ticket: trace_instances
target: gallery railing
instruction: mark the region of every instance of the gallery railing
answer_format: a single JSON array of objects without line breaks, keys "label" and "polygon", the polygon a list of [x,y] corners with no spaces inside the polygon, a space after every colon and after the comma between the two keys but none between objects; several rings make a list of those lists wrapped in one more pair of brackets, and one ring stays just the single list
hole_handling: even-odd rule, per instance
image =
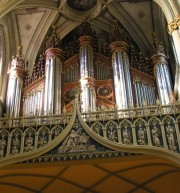
[{"label": "gallery railing", "polygon": [[[179,156],[180,150],[180,137],[179,133],[180,123],[180,102],[176,102],[162,107],[159,103],[155,106],[146,106],[121,110],[115,108],[112,110],[108,110],[102,105],[98,112],[80,113],[80,105],[74,105],[74,111],[70,113],[65,112],[59,115],[37,116],[10,118],[0,118],[0,159],[4,159],[6,157],[30,152],[47,145],[61,134],[68,126],[72,119],[73,115],[77,110],[80,114],[81,124],[89,136],[108,147],[115,147],[116,151],[120,147],[132,147],[130,146],[149,148],[164,149],[173,153]],[[75,119],[78,119],[78,112]],[[67,137],[68,132],[65,137]]]}]

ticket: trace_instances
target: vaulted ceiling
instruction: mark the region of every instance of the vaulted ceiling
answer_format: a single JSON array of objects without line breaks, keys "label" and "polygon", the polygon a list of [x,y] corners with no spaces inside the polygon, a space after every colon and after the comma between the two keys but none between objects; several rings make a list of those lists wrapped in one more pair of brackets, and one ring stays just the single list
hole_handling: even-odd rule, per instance
[{"label": "vaulted ceiling", "polygon": [[[5,0],[0,0],[0,15],[1,17],[0,24],[3,24],[3,20],[8,18],[9,26],[9,30],[15,33],[11,34],[12,41],[11,45],[16,48],[19,44],[23,46],[23,52],[25,59],[30,65],[32,67],[36,59],[39,50],[43,41],[51,26],[55,24],[57,27],[58,36],[62,39],[71,31],[79,25],[85,20],[89,22],[96,30],[99,35],[103,31],[110,33],[115,23],[117,23],[125,29],[145,56],[150,57],[151,51],[151,45],[153,41],[152,36],[152,32],[155,31],[159,39],[164,42],[167,48],[169,48],[167,33],[164,33],[162,29],[166,28],[166,21],[159,6],[152,2],[152,0],[114,0],[107,1],[101,0],[95,1],[95,5],[89,5],[94,7],[87,8],[89,3],[94,1],[85,1],[49,0],[12,0],[11,3]],[[12,54],[15,54],[15,50],[12,49]],[[82,7],[86,5],[86,10]]]}]

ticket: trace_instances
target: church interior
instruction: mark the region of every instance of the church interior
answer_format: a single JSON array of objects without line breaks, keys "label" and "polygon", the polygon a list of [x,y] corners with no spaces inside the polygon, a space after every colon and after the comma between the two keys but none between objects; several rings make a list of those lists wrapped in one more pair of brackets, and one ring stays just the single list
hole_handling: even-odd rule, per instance
[{"label": "church interior", "polygon": [[180,24],[180,2],[175,0],[16,0],[0,0],[0,192],[5,193],[66,193],[155,193],[179,193],[180,163]]}]

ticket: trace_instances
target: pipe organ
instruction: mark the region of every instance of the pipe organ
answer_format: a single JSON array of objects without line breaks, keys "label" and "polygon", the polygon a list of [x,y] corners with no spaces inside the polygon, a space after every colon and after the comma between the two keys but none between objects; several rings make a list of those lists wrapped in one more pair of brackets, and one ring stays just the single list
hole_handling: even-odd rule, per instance
[{"label": "pipe organ", "polygon": [[[167,58],[160,48],[158,43],[155,46],[155,51],[151,59],[145,58],[142,54],[135,46],[131,46],[127,39],[125,31],[120,31],[116,25],[109,39],[99,41],[95,31],[93,32],[89,23],[83,23],[70,34],[65,37],[61,41],[57,35],[55,27],[53,29],[45,44],[46,50],[43,50],[34,66],[32,72],[25,67],[23,57],[20,51],[10,64],[8,72],[9,76],[9,81],[6,100],[6,110],[7,116],[11,116],[18,117],[19,115],[28,116],[35,116],[57,114],[61,114],[62,110],[71,111],[72,107],[72,102],[77,94],[79,94],[81,112],[87,113],[97,111],[103,107],[104,110],[109,109],[126,109],[135,107],[152,106],[156,104],[156,99],[160,98],[161,104],[164,105],[171,102],[172,93],[172,84],[170,80],[170,74],[168,69]],[[153,67],[154,69],[154,77],[153,74]]]}]

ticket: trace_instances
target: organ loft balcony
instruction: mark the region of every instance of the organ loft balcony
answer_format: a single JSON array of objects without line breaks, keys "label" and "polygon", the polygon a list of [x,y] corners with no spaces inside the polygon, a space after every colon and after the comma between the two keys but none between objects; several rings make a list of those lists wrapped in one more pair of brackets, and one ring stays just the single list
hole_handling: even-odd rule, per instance
[{"label": "organ loft balcony", "polygon": [[39,115],[38,112],[33,116],[13,117],[7,118],[5,117],[0,119],[0,140],[1,156],[0,163],[3,167],[7,164],[26,161],[30,163],[39,162],[45,162],[62,160],[81,159],[87,159],[118,156],[119,157],[146,154],[154,155],[169,159],[174,162],[179,163],[180,156],[179,152],[180,152],[179,124],[180,120],[180,104],[178,101],[167,105],[160,105],[157,100],[157,104],[152,106],[132,107],[127,109],[119,110],[116,108],[109,110],[102,104],[98,110],[94,112],[90,111],[86,113],[80,111],[81,107],[78,94],[73,102],[73,108],[71,112],[64,112],[60,114]]}]

